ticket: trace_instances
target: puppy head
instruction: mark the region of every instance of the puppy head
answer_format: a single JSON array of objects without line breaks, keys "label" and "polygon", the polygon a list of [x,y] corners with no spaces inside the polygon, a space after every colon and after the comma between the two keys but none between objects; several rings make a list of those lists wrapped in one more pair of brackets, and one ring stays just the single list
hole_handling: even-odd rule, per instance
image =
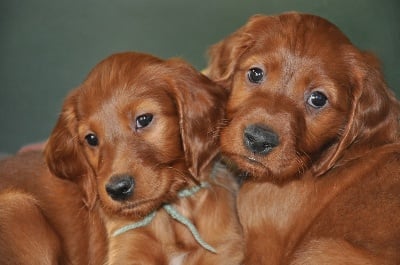
[{"label": "puppy head", "polygon": [[227,106],[227,116],[229,123],[221,132],[221,148],[223,153],[234,161],[255,180],[269,180],[280,182],[299,177],[310,168],[315,176],[321,175],[336,165],[341,158],[354,156],[375,146],[394,141],[398,136],[398,103],[383,81],[378,62],[369,54],[359,51],[337,27],[324,19],[316,16],[296,13],[287,13],[277,16],[253,16],[246,25],[210,49],[210,62],[207,71],[208,75],[223,86],[231,93]]},{"label": "puppy head", "polygon": [[140,218],[175,198],[177,192],[189,183],[199,181],[200,171],[207,166],[217,153],[217,140],[214,136],[218,127],[219,120],[223,118],[226,95],[224,91],[183,61],[175,59],[164,61],[148,55],[135,53],[123,53],[111,56],[100,63],[92,70],[85,82],[68,96],[57,124],[50,137],[45,151],[49,168],[56,176],[74,181],[80,184],[87,195],[89,201],[93,204],[98,194],[102,206],[108,213]]}]

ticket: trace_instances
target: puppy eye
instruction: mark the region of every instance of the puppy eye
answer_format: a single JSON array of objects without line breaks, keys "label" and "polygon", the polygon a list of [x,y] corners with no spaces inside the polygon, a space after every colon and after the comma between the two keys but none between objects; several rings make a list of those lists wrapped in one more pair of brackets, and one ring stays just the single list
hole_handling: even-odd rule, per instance
[{"label": "puppy eye", "polygon": [[313,91],[307,100],[307,103],[314,108],[318,109],[321,108],[326,105],[328,99],[327,99],[326,95],[319,91]]},{"label": "puppy eye", "polygon": [[254,67],[249,70],[247,74],[248,78],[249,81],[253,83],[261,83],[263,81],[264,77],[264,71],[261,69],[257,67]]},{"label": "puppy eye", "polygon": [[88,133],[85,137],[85,139],[90,146],[98,146],[99,142],[97,136],[95,134],[91,133],[89,135]]},{"label": "puppy eye", "polygon": [[153,115],[149,113],[141,115],[136,118],[136,129],[144,128],[144,127],[148,126],[151,122],[153,118]]}]

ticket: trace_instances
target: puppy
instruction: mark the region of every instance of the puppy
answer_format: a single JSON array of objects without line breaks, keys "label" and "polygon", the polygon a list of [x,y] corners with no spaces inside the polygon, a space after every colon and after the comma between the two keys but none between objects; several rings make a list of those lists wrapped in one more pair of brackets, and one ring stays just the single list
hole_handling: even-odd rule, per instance
[{"label": "puppy", "polygon": [[210,48],[210,64],[206,70],[209,76],[227,89],[230,93],[227,105],[227,124],[221,131],[221,148],[223,153],[241,172],[238,176],[243,182],[238,195],[238,209],[246,242],[245,264],[400,264],[400,183],[399,104],[385,83],[378,62],[373,55],[357,49],[337,27],[323,18],[317,16],[292,12],[274,16],[253,16],[245,26]]},{"label": "puppy", "polygon": [[[98,64],[80,87],[70,93],[64,103],[62,112],[52,133],[46,144],[43,158],[39,152],[24,152],[0,163],[0,233],[0,264],[227,264],[240,264],[243,256],[241,231],[235,207],[236,182],[218,160],[218,129],[223,118],[226,92],[190,66],[179,59],[162,60],[146,54],[129,52],[110,56]],[[142,224],[132,230],[132,225]]]}]

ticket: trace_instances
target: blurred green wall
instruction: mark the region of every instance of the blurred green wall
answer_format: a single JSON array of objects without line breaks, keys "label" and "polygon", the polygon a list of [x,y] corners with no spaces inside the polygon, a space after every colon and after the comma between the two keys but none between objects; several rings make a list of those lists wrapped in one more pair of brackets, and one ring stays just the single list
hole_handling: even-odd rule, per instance
[{"label": "blurred green wall", "polygon": [[272,14],[294,10],[317,14],[330,20],[340,27],[359,48],[373,51],[381,58],[388,83],[400,96],[400,0],[394,0],[286,0],[241,1],[225,0],[205,0],[201,1],[179,0],[78,0],[65,1],[43,0],[2,0],[0,6],[0,152],[14,152],[23,144],[47,138],[57,118],[63,99],[70,89],[77,86],[96,63],[112,53],[130,50],[148,52],[164,58],[178,56],[187,60],[200,69],[206,65],[206,51],[209,46],[221,39],[245,23],[249,16],[259,13]]}]

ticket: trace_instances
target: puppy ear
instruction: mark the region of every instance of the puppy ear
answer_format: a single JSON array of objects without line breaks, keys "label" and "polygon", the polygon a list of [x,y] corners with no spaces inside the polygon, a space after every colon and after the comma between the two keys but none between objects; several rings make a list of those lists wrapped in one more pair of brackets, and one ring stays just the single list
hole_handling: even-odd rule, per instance
[{"label": "puppy ear", "polygon": [[207,68],[202,72],[210,78],[224,87],[229,89],[232,81],[231,79],[241,56],[248,48],[252,46],[255,41],[253,32],[251,31],[252,25],[263,19],[262,16],[252,16],[246,25],[236,31],[226,38],[210,47],[208,51],[209,62]]},{"label": "puppy ear", "polygon": [[69,180],[77,183],[83,190],[86,196],[87,205],[93,205],[95,198],[95,188],[92,170],[82,152],[82,148],[77,134],[78,130],[78,122],[76,114],[77,94],[78,90],[74,90],[66,99],[63,106],[62,111],[54,128],[46,144],[44,152],[46,161],[49,169],[52,174],[60,178]]},{"label": "puppy ear", "polygon": [[384,80],[378,59],[373,55],[369,53],[353,53],[350,59],[352,67],[352,89],[351,110],[346,127],[339,141],[325,157],[326,157],[319,166],[314,168],[316,175],[321,175],[334,166],[338,159],[341,158],[346,149],[351,148],[360,154],[364,151],[360,148],[367,147],[369,148],[395,142],[398,138],[400,110],[399,103],[396,99],[394,94],[387,86]]},{"label": "puppy ear", "polygon": [[175,100],[178,109],[182,142],[185,154],[185,159],[190,173],[195,177],[199,176],[200,172],[214,159],[218,152],[218,143],[219,131],[224,115],[225,104],[227,99],[227,92],[185,62],[177,59],[172,59],[166,62],[171,66],[171,71],[179,78],[170,79],[171,91]]}]

